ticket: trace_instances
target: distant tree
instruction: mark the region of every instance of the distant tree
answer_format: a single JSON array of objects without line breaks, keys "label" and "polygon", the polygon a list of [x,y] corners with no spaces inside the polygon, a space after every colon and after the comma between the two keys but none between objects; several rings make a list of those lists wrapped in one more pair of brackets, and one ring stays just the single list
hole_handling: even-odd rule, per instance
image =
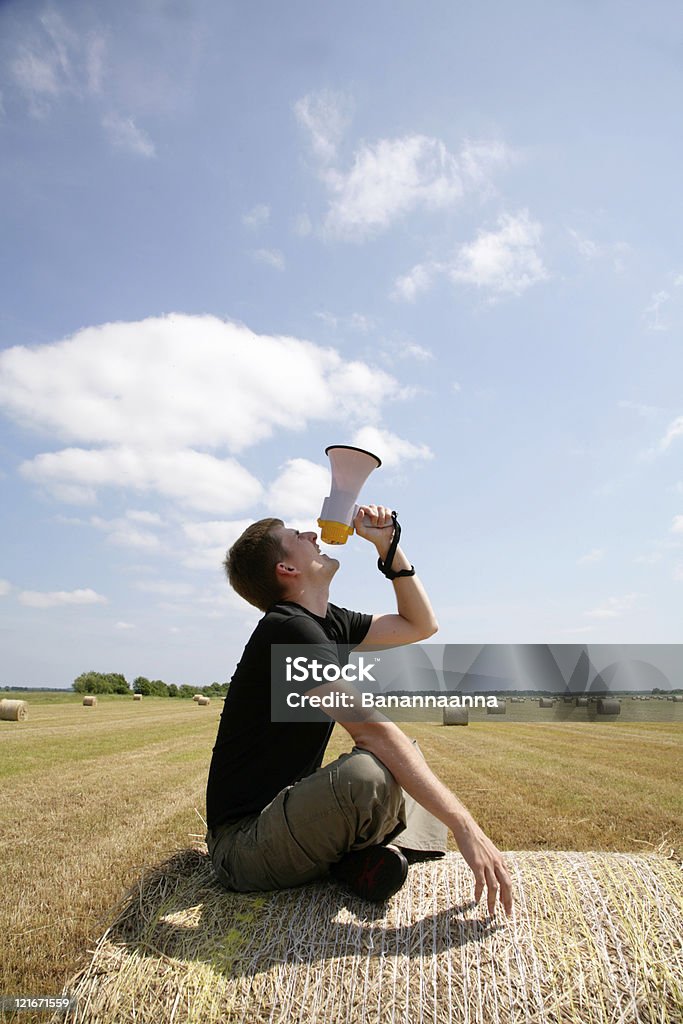
[{"label": "distant tree", "polygon": [[111,688],[109,692],[120,694],[126,694],[130,693],[130,688],[128,683],[123,674],[117,673],[110,673],[107,678],[109,680]]},{"label": "distant tree", "polygon": [[193,688],[186,684],[182,684],[179,688],[179,696],[186,699],[189,698],[191,699],[197,691]]},{"label": "distant tree", "polygon": [[168,687],[166,683],[160,680],[154,680],[150,682],[151,695],[157,696],[168,697]]},{"label": "distant tree", "polygon": [[149,696],[152,694],[152,690],[150,682],[147,678],[141,676],[137,676],[133,683],[133,691],[144,696]]},{"label": "distant tree", "polygon": [[168,684],[168,697],[178,697],[179,692],[177,684]]}]

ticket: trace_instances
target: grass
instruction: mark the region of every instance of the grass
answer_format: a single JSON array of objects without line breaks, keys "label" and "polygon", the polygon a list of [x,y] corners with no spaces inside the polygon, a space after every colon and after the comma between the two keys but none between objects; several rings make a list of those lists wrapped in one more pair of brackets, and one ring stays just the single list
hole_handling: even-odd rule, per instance
[{"label": "grass", "polygon": [[[110,919],[111,908],[150,866],[202,837],[206,776],[222,701],[200,708],[191,701],[159,698],[101,697],[96,708],[83,708],[79,695],[21,694],[31,705],[27,723],[0,722],[0,777],[4,784],[4,799],[0,803],[0,845],[5,897],[0,906],[0,930],[5,942],[0,971],[0,993],[57,995],[66,979],[89,958],[87,952]],[[538,849],[649,851],[665,840],[671,847],[683,847],[682,805],[683,722],[537,723],[503,723],[499,721],[452,728],[409,722],[403,729],[418,741],[431,766],[468,806],[501,849]],[[328,760],[350,747],[346,734],[337,727],[328,752]]]}]

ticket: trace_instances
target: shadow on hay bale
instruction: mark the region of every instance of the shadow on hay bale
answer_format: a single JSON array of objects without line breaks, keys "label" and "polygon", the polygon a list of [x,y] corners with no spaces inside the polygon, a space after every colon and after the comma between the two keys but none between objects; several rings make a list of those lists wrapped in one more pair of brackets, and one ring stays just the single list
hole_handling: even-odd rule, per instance
[{"label": "shadow on hay bale", "polygon": [[83,1024],[135,1021],[182,1024],[266,1024],[331,1024],[359,1020],[369,1023],[467,1020],[472,1024],[587,1024],[649,1024],[672,1020],[683,999],[683,966],[678,913],[683,891],[679,864],[656,855],[531,852],[506,854],[515,890],[516,910],[512,921],[485,919],[485,910],[472,908],[472,876],[459,854],[412,867],[407,884],[388,904],[377,906],[349,897],[331,883],[320,883],[274,893],[228,894],[215,882],[206,853],[187,850],[145,876],[129,895],[111,928],[101,937],[89,966],[66,988],[77,998],[76,1010],[65,1019]]}]

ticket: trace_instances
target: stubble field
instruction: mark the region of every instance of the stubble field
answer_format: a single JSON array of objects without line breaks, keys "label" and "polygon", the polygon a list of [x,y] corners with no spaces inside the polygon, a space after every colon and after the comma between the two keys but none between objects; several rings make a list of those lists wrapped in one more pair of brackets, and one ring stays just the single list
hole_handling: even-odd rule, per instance
[{"label": "stubble field", "polygon": [[[136,703],[129,697],[99,697],[97,708],[82,707],[80,695],[8,694],[30,700],[30,715],[25,723],[0,722],[0,856],[3,866],[3,897],[0,903],[0,930],[4,948],[0,968],[0,995],[59,995],[66,980],[89,959],[88,952],[111,918],[112,908],[143,873],[175,851],[204,840],[204,787],[222,701],[201,708],[189,701],[148,698]],[[433,769],[461,798],[501,849],[650,851],[661,846],[680,850],[683,846],[683,722],[488,722],[482,719],[464,728],[407,722],[402,728],[418,741]],[[328,751],[328,760],[350,747],[348,736],[337,726]]]}]

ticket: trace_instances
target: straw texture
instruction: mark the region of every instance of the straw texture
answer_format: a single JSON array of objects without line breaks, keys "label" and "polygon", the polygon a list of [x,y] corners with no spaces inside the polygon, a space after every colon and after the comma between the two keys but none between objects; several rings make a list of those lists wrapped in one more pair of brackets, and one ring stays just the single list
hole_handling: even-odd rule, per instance
[{"label": "straw texture", "polygon": [[97,705],[97,696],[85,696],[82,702],[83,706],[93,707]]},{"label": "straw texture", "polygon": [[65,989],[77,997],[77,1009],[65,1018],[71,1024],[105,1024],[141,1021],[150,1024],[448,1024],[680,1024],[683,1005],[683,951],[680,935],[683,893],[681,864],[658,855],[528,852],[506,854],[517,898],[513,918],[485,919],[485,907],[472,907],[472,875],[459,854],[411,867],[407,884],[388,904],[376,906],[348,896],[330,882],[275,893],[241,894],[224,892],[214,879],[206,853],[188,850],[142,879],[96,946],[91,963]]},{"label": "straw texture", "polygon": [[2,699],[0,702],[0,720],[11,721],[25,721],[28,716],[28,706],[27,702],[20,700]]}]

